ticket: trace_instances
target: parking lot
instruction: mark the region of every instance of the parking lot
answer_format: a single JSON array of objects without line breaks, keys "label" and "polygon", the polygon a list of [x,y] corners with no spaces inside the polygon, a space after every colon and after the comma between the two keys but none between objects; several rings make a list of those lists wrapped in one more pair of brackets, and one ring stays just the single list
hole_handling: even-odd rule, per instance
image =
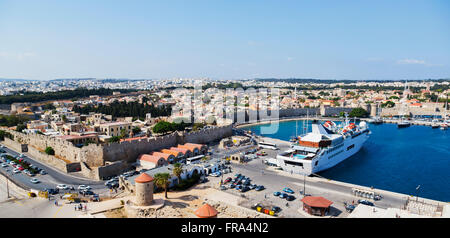
[{"label": "parking lot", "polygon": [[[290,218],[299,217],[307,217],[298,211],[303,205],[301,201],[303,197],[303,191],[305,188],[307,194],[313,196],[322,196],[332,201],[333,203],[330,209],[329,215],[336,217],[345,217],[349,214],[345,208],[344,201],[348,204],[356,203],[361,198],[356,197],[351,194],[351,188],[324,182],[318,178],[310,178],[306,177],[304,181],[301,175],[291,176],[287,173],[278,171],[274,168],[262,163],[264,159],[276,156],[277,151],[265,149],[266,153],[242,164],[231,163],[232,172],[218,177],[209,177],[210,182],[213,187],[220,189],[219,184],[222,178],[224,181],[229,177],[233,178],[237,174],[241,174],[251,179],[250,184],[262,185],[266,188],[260,192],[254,189],[244,192],[239,191],[234,188],[230,188],[230,182],[225,185],[226,189],[225,192],[242,197],[240,205],[247,208],[251,208],[258,203],[269,208],[276,206],[282,209],[277,216]],[[294,197],[292,201],[274,195],[274,192],[285,193]],[[283,191],[284,187],[292,190],[293,194]],[[385,205],[383,201],[375,204],[381,204]]]}]

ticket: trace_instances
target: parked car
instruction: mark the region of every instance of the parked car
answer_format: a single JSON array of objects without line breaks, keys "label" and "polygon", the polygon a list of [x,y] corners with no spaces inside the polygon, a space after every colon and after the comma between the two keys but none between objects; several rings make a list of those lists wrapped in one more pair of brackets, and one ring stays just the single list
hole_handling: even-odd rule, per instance
[{"label": "parked car", "polygon": [[242,192],[246,192],[250,190],[248,186],[243,186],[240,191]]},{"label": "parked car", "polygon": [[346,204],[348,203],[344,202],[344,205],[347,212],[350,213],[355,209],[355,206],[351,204]]},{"label": "parked car", "polygon": [[227,189],[226,186],[222,185],[220,187],[221,190],[226,190]]},{"label": "parked car", "polygon": [[282,193],[277,191],[272,194],[275,196],[280,196],[281,194]]},{"label": "parked car", "polygon": [[59,189],[48,188],[43,191],[47,191],[50,195],[54,195],[59,193]]},{"label": "parked car", "polygon": [[282,193],[278,196],[283,199],[288,197],[288,194],[284,193]]},{"label": "parked car", "polygon": [[251,206],[251,209],[256,209],[258,207],[262,207],[263,205],[259,203],[255,203],[255,204]]},{"label": "parked car", "polygon": [[96,194],[92,191],[90,190],[81,190],[79,193],[85,196],[92,195]]},{"label": "parked car", "polygon": [[90,186],[84,185],[79,185],[78,188],[78,190],[89,190],[92,188]]},{"label": "parked car", "polygon": [[273,206],[271,210],[275,212],[275,213],[279,213],[281,210],[281,208],[277,206]]},{"label": "parked car", "polygon": [[1,166],[4,168],[9,166],[5,163],[1,163],[3,164]]},{"label": "parked car", "polygon": [[287,195],[286,199],[287,201],[291,201],[295,200],[295,196],[291,195]]},{"label": "parked car", "polygon": [[358,200],[359,205],[360,204],[363,204],[369,206],[374,206],[374,203],[371,202],[366,200]]},{"label": "parked car", "polygon": [[61,190],[66,190],[70,188],[67,186],[68,185],[63,184],[59,184],[55,187]]},{"label": "parked car", "polygon": [[30,182],[36,184],[41,182],[37,179],[35,177],[34,179],[33,177],[30,181]]},{"label": "parked car", "polygon": [[12,172],[16,174],[22,172],[16,168],[17,169],[12,170],[14,171]]},{"label": "parked car", "polygon": [[41,170],[39,173],[39,174],[44,175],[48,174],[47,173],[45,170]]},{"label": "parked car", "polygon": [[256,187],[255,190],[257,191],[261,191],[265,189],[266,188],[262,185],[260,185]]},{"label": "parked car", "polygon": [[286,186],[283,190],[283,192],[289,193],[292,194],[295,192],[293,190],[287,187]]},{"label": "parked car", "polygon": [[92,198],[91,196],[91,201],[95,202],[99,202],[100,200],[98,195],[96,194],[94,194]]}]

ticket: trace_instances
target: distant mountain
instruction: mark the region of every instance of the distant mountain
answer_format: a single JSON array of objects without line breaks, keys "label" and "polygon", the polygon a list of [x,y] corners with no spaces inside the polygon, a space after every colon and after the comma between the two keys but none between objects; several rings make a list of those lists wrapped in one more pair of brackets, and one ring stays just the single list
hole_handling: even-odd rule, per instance
[{"label": "distant mountain", "polygon": [[14,81],[16,82],[21,81],[19,82],[27,81],[31,81],[33,80],[23,79],[16,79],[4,78],[0,78],[0,81],[4,82],[9,81]]},{"label": "distant mountain", "polygon": [[339,83],[346,83],[351,84],[349,83],[364,82],[381,82],[379,83],[388,82],[403,82],[406,80],[409,82],[415,82],[432,81],[437,82],[450,81],[450,79],[420,79],[422,80],[414,79],[409,79],[387,80],[347,80],[325,79],[312,79],[290,78],[286,79],[266,78],[259,78],[257,79],[253,79],[255,80],[265,82],[276,82],[297,83],[322,83],[326,84]]}]

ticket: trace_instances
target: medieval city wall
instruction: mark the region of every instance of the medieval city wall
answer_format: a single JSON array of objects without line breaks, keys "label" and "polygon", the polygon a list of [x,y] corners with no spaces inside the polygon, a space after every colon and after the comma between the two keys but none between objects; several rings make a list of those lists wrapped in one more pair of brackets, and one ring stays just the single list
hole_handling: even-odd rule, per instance
[{"label": "medieval city wall", "polygon": [[219,140],[226,137],[232,136],[232,125],[226,125],[228,126],[215,127],[207,129],[203,129],[198,131],[187,133],[183,135],[180,135],[177,139],[177,144],[191,143],[206,144],[207,144],[211,142]]},{"label": "medieval city wall", "polygon": [[103,156],[104,161],[109,161],[113,162],[116,161],[135,162],[138,156],[142,154],[147,154],[151,152],[176,145],[176,134],[174,133],[169,135],[153,138],[148,138],[130,141],[126,141],[108,144],[103,146]]},{"label": "medieval city wall", "polygon": [[320,114],[322,116],[328,117],[331,116],[339,116],[341,112],[351,113],[350,112],[355,108],[338,107],[325,107]]},{"label": "medieval city wall", "polygon": [[[103,158],[103,150],[102,146],[97,145],[93,144],[79,148],[75,146],[70,142],[56,138],[49,137],[44,135],[34,134],[26,134],[10,130],[6,131],[14,136],[14,141],[15,141],[21,144],[26,144],[32,146],[38,150],[43,151],[48,147],[52,147],[58,157],[68,162],[74,163],[81,162],[86,162],[90,166],[100,166],[104,165]],[[21,148],[16,146],[17,145],[12,145],[16,151],[21,151]]]},{"label": "medieval city wall", "polygon": [[434,103],[424,103],[423,102],[422,107],[410,107],[404,108],[402,111],[402,107],[400,104],[396,104],[393,108],[382,108],[381,112],[381,116],[395,116],[403,114],[404,115],[439,115],[443,117],[445,116],[445,111],[444,104],[440,102],[438,106]]},{"label": "medieval city wall", "polygon": [[[210,128],[188,133],[173,133],[169,135],[158,137],[100,145],[91,144],[80,148],[76,147],[69,142],[59,139],[36,134],[26,134],[8,130],[8,132],[14,136],[14,140],[5,137],[5,145],[17,151],[22,152],[22,144],[27,145],[29,154],[33,157],[58,169],[64,172],[73,172],[81,170],[81,173],[85,176],[94,179],[100,179],[115,174],[123,170],[129,164],[135,162],[139,155],[149,153],[181,144],[188,143],[197,143],[206,144],[212,141],[218,140],[232,135],[232,125],[223,126]],[[49,146],[55,150],[55,156],[51,156],[42,152]]]}]

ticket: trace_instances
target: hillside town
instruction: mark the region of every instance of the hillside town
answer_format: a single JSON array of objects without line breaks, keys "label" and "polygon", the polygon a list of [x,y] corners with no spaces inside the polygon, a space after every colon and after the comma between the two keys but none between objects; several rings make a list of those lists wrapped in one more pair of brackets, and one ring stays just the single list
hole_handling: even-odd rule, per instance
[{"label": "hillside town", "polygon": [[[367,120],[379,117],[387,121],[402,117],[413,119],[446,121],[448,113],[449,80],[410,82],[405,81],[324,83],[317,80],[304,82],[253,80],[227,81],[180,79],[167,81],[141,80],[71,80],[2,82],[2,112],[0,116],[2,144],[2,173],[14,177],[17,190],[25,190],[28,195],[58,200],[58,194],[65,194],[60,201],[82,201],[88,197],[105,205],[99,207],[94,203],[90,216],[157,217],[157,210],[169,217],[191,217],[198,213],[212,213],[221,217],[262,217],[266,216],[293,217],[324,216],[334,217],[372,217],[381,214],[366,208],[374,204],[365,200],[355,210],[355,201],[339,195],[341,185],[353,191],[357,186],[330,182],[325,193],[330,201],[321,196],[310,198],[304,193],[302,202],[292,205],[266,201],[269,195],[258,191],[281,188],[284,184],[276,176],[288,176],[301,187],[302,180],[319,196],[319,178],[295,178],[281,163],[276,152],[263,146],[269,140],[239,128],[243,125],[273,120],[294,118],[317,119],[341,119],[345,116]],[[416,204],[412,199],[405,203],[398,195],[371,191],[359,186],[357,196],[374,200],[383,196],[390,197],[380,202],[385,217],[412,217],[421,216],[438,217],[448,213],[448,208],[427,200]],[[187,209],[174,209],[170,197],[179,199],[184,196],[198,196]],[[287,201],[295,200],[292,189],[285,187],[283,191]],[[287,149],[288,145],[282,141],[273,140],[269,145]],[[268,117],[262,111],[278,111],[278,118]],[[253,195],[242,195],[249,190],[253,190]],[[61,181],[54,189],[53,180]],[[74,192],[76,185],[81,196]],[[252,183],[254,177],[260,184]],[[234,177],[225,174],[234,172]],[[232,191],[235,186],[239,193]],[[72,213],[68,216],[81,215]]]}]

